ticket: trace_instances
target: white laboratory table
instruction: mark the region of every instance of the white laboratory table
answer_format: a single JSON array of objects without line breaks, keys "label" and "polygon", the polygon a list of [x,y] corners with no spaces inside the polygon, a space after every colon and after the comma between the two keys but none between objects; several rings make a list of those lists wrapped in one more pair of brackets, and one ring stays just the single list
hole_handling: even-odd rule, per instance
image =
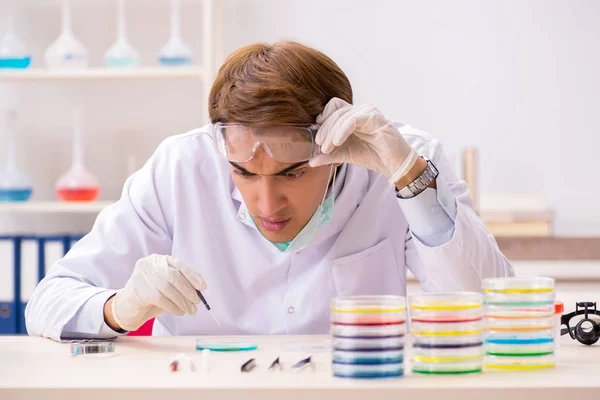
[{"label": "white laboratory table", "polygon": [[[586,348],[564,336],[561,341],[557,367],[549,370],[518,372],[486,372],[474,375],[456,376],[420,376],[407,373],[405,377],[381,380],[351,380],[331,377],[330,353],[312,349],[316,368],[293,373],[288,368],[306,354],[293,349],[300,342],[307,346],[325,342],[327,336],[261,336],[252,338],[259,346],[259,351],[236,353],[211,353],[207,373],[200,366],[200,353],[195,351],[195,337],[122,337],[117,340],[115,354],[111,356],[89,355],[70,356],[70,344],[57,343],[47,339],[30,337],[0,336],[0,399],[62,399],[106,400],[167,399],[180,400],[233,399],[237,400],[266,399],[286,400],[305,399],[315,400],[324,399],[400,399],[439,400],[470,399],[503,400],[576,398],[586,395],[590,398],[600,396],[600,344]],[[186,353],[196,360],[198,367],[194,373],[185,366],[183,370],[172,372],[169,368],[171,357],[178,353]],[[252,357],[256,359],[257,367],[249,373],[241,373],[240,364]],[[268,366],[279,355],[285,367],[284,372],[268,372]]]}]

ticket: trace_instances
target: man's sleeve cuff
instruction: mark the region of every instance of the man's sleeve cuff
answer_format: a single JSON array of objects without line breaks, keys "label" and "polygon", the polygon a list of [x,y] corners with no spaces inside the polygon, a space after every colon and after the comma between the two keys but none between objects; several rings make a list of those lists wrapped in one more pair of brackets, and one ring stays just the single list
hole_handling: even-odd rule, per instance
[{"label": "man's sleeve cuff", "polygon": [[449,187],[442,177],[438,176],[436,183],[437,189],[428,188],[415,197],[408,199],[403,199],[399,198],[399,203],[408,222],[411,231],[418,240],[427,246],[432,247],[438,247],[448,242],[453,237],[455,228],[455,221],[457,213],[456,208],[456,199]]},{"label": "man's sleeve cuff", "polygon": [[106,290],[96,294],[92,297],[81,307],[73,318],[65,327],[62,332],[61,339],[83,338],[104,339],[114,338],[127,333],[126,331],[120,332],[116,332],[109,327],[104,320],[104,306],[107,300],[117,292],[113,290]]}]

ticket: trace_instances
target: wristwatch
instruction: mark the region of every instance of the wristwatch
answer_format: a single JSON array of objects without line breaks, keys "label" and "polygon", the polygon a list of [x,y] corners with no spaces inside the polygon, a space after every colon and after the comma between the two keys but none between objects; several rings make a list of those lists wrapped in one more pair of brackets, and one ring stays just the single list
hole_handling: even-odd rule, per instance
[{"label": "wristwatch", "polygon": [[404,187],[399,190],[396,187],[396,197],[404,199],[413,198],[422,192],[436,179],[439,174],[439,172],[433,163],[429,159],[424,158],[427,162],[427,166],[423,173],[413,181]]}]

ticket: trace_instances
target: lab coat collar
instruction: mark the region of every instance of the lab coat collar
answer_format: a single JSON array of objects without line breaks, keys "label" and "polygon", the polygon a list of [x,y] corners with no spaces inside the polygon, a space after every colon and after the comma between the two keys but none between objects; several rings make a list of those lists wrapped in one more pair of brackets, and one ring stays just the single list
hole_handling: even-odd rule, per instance
[{"label": "lab coat collar", "polygon": [[236,200],[239,202],[243,203],[243,199],[241,195],[241,193],[237,187],[232,180],[231,184],[232,186],[231,195],[232,199]]},{"label": "lab coat collar", "polygon": [[369,188],[369,174],[367,170],[350,164],[346,164],[343,182],[339,181],[341,190],[335,198],[332,217],[317,233],[314,238],[307,247],[314,246],[326,240],[342,231],[364,198]]},{"label": "lab coat collar", "polygon": [[[249,212],[243,200],[241,193],[235,184],[231,181],[232,188],[231,193],[231,199],[235,200],[234,207],[237,206],[237,211],[236,218],[239,222],[244,223],[244,224],[254,228],[251,222],[249,222],[247,216],[249,216]],[[237,201],[237,205],[235,203]]]}]

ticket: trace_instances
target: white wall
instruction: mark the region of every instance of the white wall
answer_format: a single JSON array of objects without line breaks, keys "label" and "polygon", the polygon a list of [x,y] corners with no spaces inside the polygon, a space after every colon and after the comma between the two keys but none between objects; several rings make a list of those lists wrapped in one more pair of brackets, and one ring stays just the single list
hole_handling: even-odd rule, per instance
[{"label": "white wall", "polygon": [[[464,146],[478,146],[481,158],[480,171],[482,193],[541,193],[557,214],[557,234],[600,234],[600,189],[595,181],[599,162],[596,153],[600,147],[597,119],[600,91],[600,54],[598,50],[600,2],[591,0],[430,0],[426,1],[392,0],[223,0],[222,49],[219,59],[234,49],[249,42],[296,39],[326,52],[345,70],[353,84],[357,103],[374,103],[391,119],[402,119],[439,137],[455,158]],[[134,153],[141,162],[164,137],[201,124],[199,107],[204,107],[205,93],[189,82],[134,83],[32,84],[19,88],[0,86],[0,102],[5,102],[16,90],[22,117],[20,124],[23,167],[35,183],[37,200],[51,198],[53,181],[68,165],[68,152],[61,156],[47,152],[51,144],[68,147],[68,108],[75,100],[82,104],[86,134],[94,149],[88,152],[89,164],[104,183],[103,199],[116,199],[126,172],[126,155]],[[100,65],[102,53],[114,39],[114,11],[109,0],[74,0],[75,31],[92,53],[94,65]],[[167,38],[167,0],[131,0],[131,40],[147,62],[153,62],[155,54]],[[42,66],[43,51],[58,34],[58,0],[22,0],[18,32],[35,54],[34,66]],[[184,36],[200,55],[201,5],[195,1],[184,1]]]}]

